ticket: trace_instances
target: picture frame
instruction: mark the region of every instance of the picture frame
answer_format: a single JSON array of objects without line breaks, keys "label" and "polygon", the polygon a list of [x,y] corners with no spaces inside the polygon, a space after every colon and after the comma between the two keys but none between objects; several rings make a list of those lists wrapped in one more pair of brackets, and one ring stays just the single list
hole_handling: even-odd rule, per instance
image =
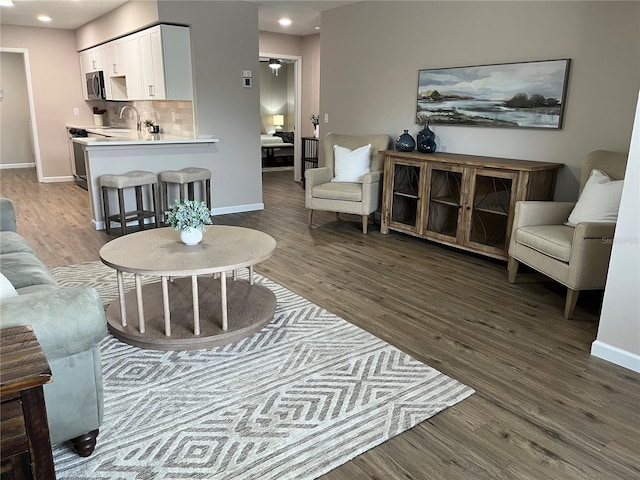
[{"label": "picture frame", "polygon": [[562,129],[563,124],[571,59],[557,59],[536,61],[419,70],[416,113],[416,123],[420,124],[520,128]]}]

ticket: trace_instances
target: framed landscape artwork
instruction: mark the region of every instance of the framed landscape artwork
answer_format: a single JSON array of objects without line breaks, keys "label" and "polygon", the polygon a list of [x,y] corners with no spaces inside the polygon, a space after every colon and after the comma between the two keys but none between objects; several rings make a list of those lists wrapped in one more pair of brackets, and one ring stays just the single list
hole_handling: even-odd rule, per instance
[{"label": "framed landscape artwork", "polygon": [[562,128],[570,63],[570,59],[556,60],[419,70],[416,123],[421,124],[457,125],[495,127],[535,128],[558,129]]}]

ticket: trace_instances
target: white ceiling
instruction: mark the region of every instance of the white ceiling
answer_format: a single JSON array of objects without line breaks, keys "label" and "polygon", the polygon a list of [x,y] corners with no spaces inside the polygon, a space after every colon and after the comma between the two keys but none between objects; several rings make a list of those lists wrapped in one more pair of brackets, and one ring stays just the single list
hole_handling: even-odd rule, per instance
[{"label": "white ceiling", "polygon": [[[129,0],[13,0],[14,7],[0,7],[0,23],[3,24],[75,30],[79,27],[103,15],[127,2]],[[353,1],[279,1],[266,0],[254,2],[259,4],[259,30],[303,36],[320,32],[315,28],[320,26],[320,13],[325,10],[353,3]],[[287,17],[293,22],[289,27],[280,26],[278,20],[283,17]],[[39,22],[36,17],[41,14],[46,14],[53,19],[48,23]]]}]

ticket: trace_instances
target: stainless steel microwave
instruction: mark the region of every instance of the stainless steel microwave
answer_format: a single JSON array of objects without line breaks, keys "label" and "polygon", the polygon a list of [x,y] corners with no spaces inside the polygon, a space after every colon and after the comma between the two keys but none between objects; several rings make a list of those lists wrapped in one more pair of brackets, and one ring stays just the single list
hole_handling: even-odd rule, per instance
[{"label": "stainless steel microwave", "polygon": [[86,73],[86,83],[88,99],[91,100],[105,100],[106,96],[104,79],[104,75],[102,71],[95,71],[97,72]]}]

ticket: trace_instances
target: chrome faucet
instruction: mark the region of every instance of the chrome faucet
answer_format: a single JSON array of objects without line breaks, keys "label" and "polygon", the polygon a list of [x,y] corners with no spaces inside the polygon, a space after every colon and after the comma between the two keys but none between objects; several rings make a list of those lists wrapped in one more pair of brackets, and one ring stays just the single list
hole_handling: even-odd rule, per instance
[{"label": "chrome faucet", "polygon": [[141,127],[140,114],[136,107],[134,106],[129,105],[125,105],[121,108],[120,112],[119,117],[121,120],[124,116],[126,109],[130,109],[134,111],[136,113],[137,119],[136,128],[137,126],[137,131],[140,132],[141,131]]}]

